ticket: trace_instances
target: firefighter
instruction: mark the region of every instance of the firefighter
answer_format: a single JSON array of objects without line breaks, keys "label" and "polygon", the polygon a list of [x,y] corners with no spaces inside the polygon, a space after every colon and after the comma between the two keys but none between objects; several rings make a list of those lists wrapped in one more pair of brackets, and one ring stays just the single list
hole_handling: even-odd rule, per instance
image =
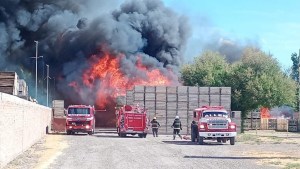
[{"label": "firefighter", "polygon": [[179,118],[179,116],[176,116],[172,126],[171,126],[173,129],[173,140],[175,140],[176,134],[182,139],[182,136],[180,134],[180,130],[182,130],[182,127],[181,122]]},{"label": "firefighter", "polygon": [[151,122],[151,126],[152,124],[151,128],[152,126],[153,137],[158,137],[158,129],[160,126],[159,122],[155,119],[157,118],[155,116]]}]

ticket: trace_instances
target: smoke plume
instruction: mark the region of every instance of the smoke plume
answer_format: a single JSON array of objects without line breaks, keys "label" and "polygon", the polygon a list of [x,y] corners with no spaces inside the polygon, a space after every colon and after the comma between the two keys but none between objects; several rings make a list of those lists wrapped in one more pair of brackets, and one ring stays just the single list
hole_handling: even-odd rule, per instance
[{"label": "smoke plume", "polygon": [[[34,40],[39,41],[38,52],[44,58],[39,60],[39,71],[44,70],[44,64],[50,64],[51,77],[55,77],[56,92],[61,98],[71,102],[81,102],[89,104],[94,104],[96,96],[94,91],[82,84],[82,76],[86,70],[90,67],[93,60],[96,62],[104,56],[107,52],[111,54],[113,58],[117,58],[120,62],[119,68],[127,78],[145,78],[144,74],[136,69],[137,62],[140,62],[149,70],[157,69],[174,83],[179,83],[175,76],[170,75],[170,71],[177,75],[179,67],[183,61],[183,52],[188,38],[190,34],[189,25],[186,18],[177,14],[164,6],[162,2],[158,0],[137,0],[127,1],[118,7],[119,1],[92,0],[88,1],[80,0],[76,1],[70,0],[59,1],[51,0],[2,0],[0,4],[0,70],[10,70],[17,71],[21,77],[31,84],[33,80],[32,76],[35,72],[35,60],[29,57],[35,57],[35,45]],[[103,82],[99,79],[91,79],[88,83],[93,83],[96,87],[101,88]],[[75,91],[79,96],[70,98]],[[44,82],[40,80],[39,85]],[[41,74],[38,79],[42,79]],[[30,87],[32,93],[33,86]]]}]

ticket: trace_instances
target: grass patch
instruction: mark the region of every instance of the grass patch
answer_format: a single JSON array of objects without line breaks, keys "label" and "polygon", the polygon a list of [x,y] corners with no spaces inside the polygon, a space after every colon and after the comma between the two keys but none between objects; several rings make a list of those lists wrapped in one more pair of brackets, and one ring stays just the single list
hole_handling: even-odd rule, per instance
[{"label": "grass patch", "polygon": [[300,163],[289,163],[283,168],[286,169],[300,169]]},{"label": "grass patch", "polygon": [[272,161],[268,163],[271,163],[269,164],[276,165],[281,165],[281,162],[279,161]]},{"label": "grass patch", "polygon": [[237,137],[237,142],[255,142],[259,141],[258,137],[254,135],[250,134],[239,134]]}]

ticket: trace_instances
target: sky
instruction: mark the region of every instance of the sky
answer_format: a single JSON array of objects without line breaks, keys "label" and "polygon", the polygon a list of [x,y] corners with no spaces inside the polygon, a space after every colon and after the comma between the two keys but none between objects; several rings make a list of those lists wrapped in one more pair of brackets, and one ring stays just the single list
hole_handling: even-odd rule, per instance
[{"label": "sky", "polygon": [[192,34],[187,46],[185,55],[187,61],[191,60],[202,52],[204,44],[210,41],[211,39],[228,40],[245,45],[246,44],[253,44],[261,48],[264,52],[272,54],[279,62],[284,69],[288,68],[292,65],[291,54],[295,52],[299,54],[300,44],[300,1],[296,0],[283,1],[281,0],[239,0],[241,1],[233,0],[190,0],[186,1],[180,0],[163,0],[164,4],[180,14],[184,15],[188,18],[192,28]]}]

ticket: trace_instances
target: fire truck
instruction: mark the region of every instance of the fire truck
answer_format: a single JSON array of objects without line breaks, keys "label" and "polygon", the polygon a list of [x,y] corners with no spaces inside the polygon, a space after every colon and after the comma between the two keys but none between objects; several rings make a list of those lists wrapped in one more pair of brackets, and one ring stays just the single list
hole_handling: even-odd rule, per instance
[{"label": "fire truck", "polygon": [[69,105],[66,114],[66,130],[68,135],[73,134],[80,132],[87,133],[90,135],[94,134],[95,130],[95,110],[94,106],[86,105]]},{"label": "fire truck", "polygon": [[117,132],[120,137],[126,137],[127,134],[136,135],[137,133],[140,138],[146,138],[148,130],[148,122],[147,113],[145,109],[138,106],[124,105],[116,110],[117,124]]},{"label": "fire truck", "polygon": [[230,144],[233,145],[235,144],[235,138],[237,134],[236,129],[236,124],[232,122],[229,116],[229,113],[221,106],[203,106],[200,108],[198,108],[194,110],[193,114],[195,123],[191,125],[191,139],[193,143],[197,140],[200,145],[204,145],[204,140],[217,140],[217,142],[222,143],[220,142],[226,143],[226,141],[230,140]]}]

